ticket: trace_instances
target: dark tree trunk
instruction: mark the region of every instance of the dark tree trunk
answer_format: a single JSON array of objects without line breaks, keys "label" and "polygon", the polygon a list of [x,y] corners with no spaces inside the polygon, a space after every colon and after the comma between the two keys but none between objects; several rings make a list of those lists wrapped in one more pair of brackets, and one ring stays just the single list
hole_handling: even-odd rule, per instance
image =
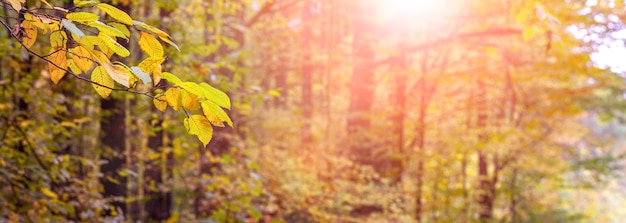
[{"label": "dark tree trunk", "polygon": [[[150,189],[150,185],[160,185],[166,182],[167,177],[171,176],[173,157],[170,151],[166,156],[161,158],[158,162],[146,161],[145,166],[145,185],[141,185],[147,193],[147,200],[144,205],[144,210],[146,211],[147,222],[154,221],[162,221],[167,219],[171,216],[172,202],[172,195],[171,191],[155,191]],[[163,118],[161,117],[156,117],[150,124],[152,129],[154,129],[153,135],[148,138],[148,146],[151,150],[159,153],[163,153],[164,143],[164,132],[162,128]],[[163,18],[169,17],[171,12],[163,8],[161,8],[159,12],[160,16]],[[154,107],[152,109],[153,113],[159,113]],[[168,31],[167,27],[163,27],[161,23],[161,28],[166,31]],[[165,66],[166,61],[162,66]]]},{"label": "dark tree trunk", "polygon": [[101,182],[104,188],[103,197],[111,199],[112,211],[117,211],[118,208],[126,213],[127,209],[124,200],[127,192],[126,187],[127,178],[119,175],[118,172],[123,169],[125,164],[126,138],[125,111],[124,100],[109,98],[111,99],[101,100],[101,111],[111,114],[102,119],[100,126],[102,137],[103,157],[108,161],[100,167],[103,176]]},{"label": "dark tree trunk", "polygon": [[[150,185],[160,185],[164,183],[164,176],[170,176],[171,171],[172,157],[171,153],[168,153],[165,157],[161,157],[157,162],[146,160],[145,167],[146,165],[145,174],[145,185],[140,185],[147,191],[147,199],[144,208],[148,219],[147,222],[152,221],[162,221],[167,219],[171,216],[172,196],[171,191],[164,191],[160,190],[156,191],[150,189]],[[163,121],[160,117],[153,121],[152,128],[156,129],[148,139],[148,147],[152,150],[159,153],[163,153],[163,141],[164,133],[161,127]],[[155,108],[152,112],[157,112]]]},{"label": "dark tree trunk", "polygon": [[[106,114],[110,114],[102,119],[100,125],[103,157],[108,162],[100,166],[100,170],[104,176],[100,180],[104,188],[103,196],[106,198],[112,198],[111,206],[113,211],[117,212],[117,209],[121,210],[128,217],[130,205],[125,203],[125,199],[128,193],[127,183],[128,177],[119,176],[119,172],[125,168],[128,157],[127,150],[127,142],[126,110],[125,99],[116,99],[112,93],[109,99],[101,99],[101,111]],[[130,12],[130,6],[117,4],[116,7],[123,11]],[[119,43],[128,49],[128,42],[122,41]],[[118,216],[123,213],[117,213]]]}]

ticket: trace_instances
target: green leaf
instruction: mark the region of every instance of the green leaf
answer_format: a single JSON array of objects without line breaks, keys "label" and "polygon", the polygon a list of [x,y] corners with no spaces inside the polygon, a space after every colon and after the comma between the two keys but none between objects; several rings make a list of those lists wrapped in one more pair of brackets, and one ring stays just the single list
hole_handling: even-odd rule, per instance
[{"label": "green leaf", "polygon": [[94,22],[98,20],[99,18],[96,14],[88,12],[71,12],[73,13],[68,13],[66,16],[66,18],[73,21],[82,22]]},{"label": "green leaf", "polygon": [[189,134],[196,135],[203,144],[205,146],[208,144],[212,137],[213,132],[213,128],[210,122],[204,116],[200,115],[193,115],[184,119],[184,124]]},{"label": "green leaf", "polygon": [[228,154],[225,154],[221,156],[221,162],[224,164],[236,164],[237,161],[236,158]]},{"label": "green leaf", "polygon": [[63,19],[62,19],[61,24],[68,30],[72,33],[81,38],[86,35],[78,27],[74,24],[69,20]]},{"label": "green leaf", "polygon": [[133,20],[132,19],[128,14],[121,10],[111,5],[105,3],[101,3],[96,5],[96,7],[103,11],[111,17],[116,20],[123,23],[128,25],[132,25],[133,24]]},{"label": "green leaf", "polygon": [[221,107],[229,109],[231,108],[231,103],[229,97],[223,92],[205,83],[200,83],[200,87],[201,87],[205,90],[204,93],[204,98],[212,102],[213,102]]},{"label": "green leaf", "polygon": [[163,72],[161,78],[167,80],[168,82],[169,83],[175,85],[181,85],[182,81],[177,77],[173,74],[168,72]]},{"label": "green leaf", "polygon": [[[248,209],[248,213],[250,213],[251,217],[257,221],[261,219],[263,215],[262,212],[252,207],[249,207]],[[253,195],[258,196],[261,194],[254,194],[253,192]]]}]

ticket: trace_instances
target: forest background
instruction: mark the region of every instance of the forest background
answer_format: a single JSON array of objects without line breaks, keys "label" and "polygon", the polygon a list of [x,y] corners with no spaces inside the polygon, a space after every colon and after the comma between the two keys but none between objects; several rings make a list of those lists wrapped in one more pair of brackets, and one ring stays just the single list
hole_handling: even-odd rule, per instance
[{"label": "forest background", "polygon": [[623,1],[555,0],[390,0],[386,1],[298,0],[122,0],[112,1],[0,0],[0,222],[619,222],[626,217],[623,173],[625,88],[624,70],[606,64],[626,62],[626,58],[605,53],[624,49],[624,21],[626,10]]}]

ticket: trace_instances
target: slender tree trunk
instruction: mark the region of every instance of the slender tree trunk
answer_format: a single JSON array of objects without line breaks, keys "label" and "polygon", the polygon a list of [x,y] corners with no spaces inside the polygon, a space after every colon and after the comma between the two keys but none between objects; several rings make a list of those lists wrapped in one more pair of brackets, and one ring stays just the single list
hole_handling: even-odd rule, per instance
[{"label": "slender tree trunk", "polygon": [[303,25],[300,38],[301,40],[301,49],[303,49],[301,63],[302,80],[301,84],[302,96],[302,107],[303,111],[302,118],[303,124],[301,128],[301,143],[303,148],[308,148],[312,142],[311,129],[311,122],[313,111],[313,104],[312,85],[313,79],[312,75],[313,71],[312,53],[311,46],[312,46],[311,33],[312,26],[310,24],[313,22],[311,18],[312,0],[306,0],[303,7],[302,16]]},{"label": "slender tree trunk", "polygon": [[371,143],[366,134],[369,130],[370,126],[370,122],[369,117],[374,95],[373,88],[374,74],[373,70],[369,67],[373,62],[374,54],[370,40],[368,36],[371,24],[368,20],[370,12],[366,10],[365,2],[358,2],[353,5],[354,10],[353,15],[353,68],[350,83],[350,100],[347,124],[348,139],[351,141],[350,150],[356,162],[361,164],[370,165],[374,164],[371,154]]},{"label": "slender tree trunk", "polygon": [[278,65],[277,64],[277,69],[275,77],[275,87],[279,89],[280,89],[280,96],[275,99],[274,102],[274,107],[279,108],[285,108],[286,106],[286,102],[288,98],[287,74],[287,68],[285,64],[284,61],[289,59],[285,57],[282,56],[282,55],[278,57],[281,58]]},{"label": "slender tree trunk", "polygon": [[406,101],[406,74],[405,74],[408,70],[406,54],[407,54],[404,49],[406,44],[401,43],[399,47],[401,51],[400,56],[399,55],[396,62],[397,68],[396,72],[394,76],[393,91],[391,101],[394,109],[391,120],[393,124],[392,135],[391,140],[392,138],[392,144],[395,149],[395,153],[399,154],[403,154],[404,150],[404,133]]},{"label": "slender tree trunk", "polygon": [[[488,222],[492,219],[493,205],[492,183],[490,179],[488,171],[489,169],[489,161],[487,152],[483,150],[485,148],[478,148],[477,154],[478,164],[478,195],[479,217],[480,222]],[[488,136],[486,132],[487,122],[487,95],[484,82],[479,77],[476,88],[477,90],[476,100],[477,106],[477,115],[476,126],[479,131],[478,139],[480,144],[484,144],[488,140]]]},{"label": "slender tree trunk", "polygon": [[517,195],[517,176],[518,174],[516,169],[514,169],[512,173],[512,178],[510,184],[510,202],[509,213],[511,217],[511,223],[515,223],[519,222],[516,209],[517,209],[518,200]]},{"label": "slender tree trunk", "polygon": [[426,128],[425,124],[426,108],[426,79],[422,78],[419,83],[420,85],[419,89],[420,93],[419,106],[419,113],[417,123],[417,145],[418,150],[417,152],[418,156],[417,163],[417,181],[416,202],[416,206],[415,215],[417,222],[422,222],[423,212],[424,207],[423,200],[424,177],[425,147],[425,134]]}]

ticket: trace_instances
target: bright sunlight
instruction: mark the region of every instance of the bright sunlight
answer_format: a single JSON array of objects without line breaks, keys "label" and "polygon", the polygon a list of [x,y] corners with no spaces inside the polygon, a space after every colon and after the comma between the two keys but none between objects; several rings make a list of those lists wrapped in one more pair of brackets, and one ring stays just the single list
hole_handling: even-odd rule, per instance
[{"label": "bright sunlight", "polygon": [[400,20],[404,22],[413,22],[436,19],[438,17],[443,13],[447,1],[419,0],[387,0],[383,1],[377,1],[376,6],[379,10],[380,16],[385,20]]}]

